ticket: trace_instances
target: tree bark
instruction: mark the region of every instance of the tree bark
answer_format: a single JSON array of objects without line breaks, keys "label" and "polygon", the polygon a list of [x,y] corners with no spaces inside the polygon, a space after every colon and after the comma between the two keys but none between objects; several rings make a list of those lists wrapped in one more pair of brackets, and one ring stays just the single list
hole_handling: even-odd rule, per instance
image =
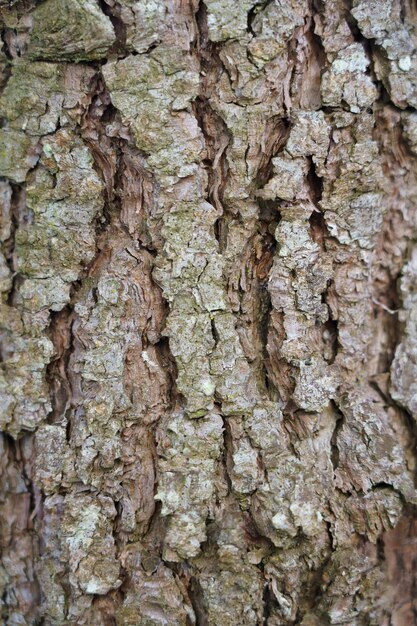
[{"label": "tree bark", "polygon": [[2,623],[9,625],[226,626],[331,626],[409,626],[417,623],[416,577],[417,303],[417,8],[412,0],[0,0],[2,28],[0,117],[1,231],[1,447],[0,470]]}]

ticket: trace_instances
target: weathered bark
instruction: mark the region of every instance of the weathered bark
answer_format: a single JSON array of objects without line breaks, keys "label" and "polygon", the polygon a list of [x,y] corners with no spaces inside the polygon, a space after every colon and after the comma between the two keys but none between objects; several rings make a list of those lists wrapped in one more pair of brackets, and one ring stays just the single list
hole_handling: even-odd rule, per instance
[{"label": "weathered bark", "polygon": [[417,623],[416,421],[417,417],[417,41],[415,4],[406,0],[0,0],[3,34],[0,110],[0,188],[2,203],[0,274],[1,303],[1,567],[2,623],[10,625],[290,625],[408,626]]}]

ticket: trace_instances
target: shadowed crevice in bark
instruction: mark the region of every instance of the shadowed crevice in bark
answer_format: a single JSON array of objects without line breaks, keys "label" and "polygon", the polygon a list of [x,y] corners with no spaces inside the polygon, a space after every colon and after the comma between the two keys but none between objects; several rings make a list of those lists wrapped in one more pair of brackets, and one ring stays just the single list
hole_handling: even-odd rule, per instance
[{"label": "shadowed crevice in bark", "polygon": [[206,612],[206,608],[204,605],[204,598],[202,590],[197,577],[191,576],[188,591],[193,608],[195,613],[197,626],[208,626],[208,621]]},{"label": "shadowed crevice in bark", "polygon": [[263,141],[261,148],[261,154],[258,168],[256,176],[256,185],[260,188],[265,186],[271,177],[273,168],[272,159],[280,154],[286,143],[291,129],[291,122],[287,117],[273,116],[266,121]]},{"label": "shadowed crevice in bark", "polygon": [[21,278],[18,273],[16,265],[16,260],[14,256],[15,238],[17,228],[20,220],[25,221],[30,220],[30,214],[25,214],[24,208],[25,206],[25,188],[21,185],[15,184],[11,184],[11,194],[9,207],[5,204],[3,208],[5,217],[10,211],[10,234],[3,244],[3,253],[11,274],[11,278],[12,282],[7,301],[10,306],[14,305]]},{"label": "shadowed crevice in bark", "polygon": [[46,368],[46,379],[50,387],[51,393],[51,411],[47,417],[47,423],[52,424],[61,422],[65,415],[71,404],[71,384],[68,375],[69,362],[71,354],[74,348],[73,343],[72,325],[74,318],[73,308],[68,304],[65,308],[58,312],[51,312],[50,318],[49,335],[54,347],[55,356]]},{"label": "shadowed crevice in bark", "polygon": [[341,411],[339,410],[337,406],[334,406],[336,418],[331,440],[331,458],[333,469],[334,470],[338,469],[339,463],[338,436],[342,428],[345,423],[345,417]]},{"label": "shadowed crevice in bark", "polygon": [[227,234],[227,218],[223,201],[223,195],[228,173],[228,167],[226,153],[230,138],[225,124],[221,118],[211,108],[209,102],[209,98],[204,95],[204,83],[202,83],[202,96],[198,97],[194,102],[194,110],[196,118],[205,138],[207,156],[204,162],[208,175],[208,201],[216,208],[219,213],[219,217],[214,226],[216,237],[219,243],[220,251],[224,248]]},{"label": "shadowed crevice in bark", "polygon": [[226,125],[220,115],[214,111],[210,103],[213,87],[225,69],[219,55],[219,46],[209,40],[207,21],[207,9],[205,3],[200,0],[195,17],[195,22],[198,29],[193,51],[197,58],[200,65],[200,93],[193,103],[193,110],[199,126],[204,136],[206,151],[206,158],[203,162],[208,174],[208,201],[217,209],[219,216],[214,225],[216,238],[219,243],[220,252],[224,249],[227,233],[227,224],[228,220],[227,209],[223,202],[223,196],[228,174],[227,150],[231,137]]},{"label": "shadowed crevice in bark", "polygon": [[120,5],[116,2],[108,2],[105,0],[99,0],[99,5],[104,14],[110,18],[115,32],[115,42],[113,46],[109,51],[109,56],[115,55],[120,58],[126,56],[129,52],[126,47],[126,40],[127,36],[126,31],[126,26],[120,16]]}]

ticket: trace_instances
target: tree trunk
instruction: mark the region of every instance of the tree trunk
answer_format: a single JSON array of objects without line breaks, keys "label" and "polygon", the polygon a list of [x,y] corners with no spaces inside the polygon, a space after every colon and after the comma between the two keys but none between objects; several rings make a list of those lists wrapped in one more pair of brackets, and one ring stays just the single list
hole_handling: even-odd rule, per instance
[{"label": "tree trunk", "polygon": [[292,625],[409,626],[416,623],[417,523],[416,461],[417,419],[417,53],[416,4],[407,0],[0,0],[3,29],[0,157],[3,253],[0,257],[1,313],[1,568],[2,623],[9,625],[225,626]]}]

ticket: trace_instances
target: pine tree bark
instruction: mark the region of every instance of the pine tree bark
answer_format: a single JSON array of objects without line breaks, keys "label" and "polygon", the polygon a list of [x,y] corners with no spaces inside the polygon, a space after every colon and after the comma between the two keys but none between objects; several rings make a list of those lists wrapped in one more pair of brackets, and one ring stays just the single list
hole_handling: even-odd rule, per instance
[{"label": "pine tree bark", "polygon": [[417,303],[417,9],[410,0],[1,0],[0,192],[2,201],[0,273],[1,303],[1,444],[0,471],[2,623],[9,625],[168,626],[293,626],[409,626],[417,623],[416,577]]}]

